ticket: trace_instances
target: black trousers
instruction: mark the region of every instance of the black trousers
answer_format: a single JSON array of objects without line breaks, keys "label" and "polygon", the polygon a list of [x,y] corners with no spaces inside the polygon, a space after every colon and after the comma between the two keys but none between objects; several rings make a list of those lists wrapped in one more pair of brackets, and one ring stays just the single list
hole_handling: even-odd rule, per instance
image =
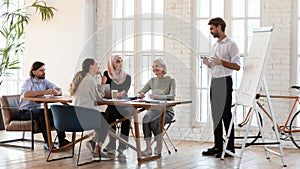
[{"label": "black trousers", "polygon": [[[223,122],[227,135],[229,128],[230,122],[232,118],[231,108],[232,100],[232,80],[231,76],[227,76],[229,77],[216,78],[212,78],[211,83],[210,93],[211,99],[211,106],[213,123],[214,131],[214,143],[215,148],[222,149],[223,149]],[[234,128],[232,128],[227,147],[228,150],[233,150],[234,152]]]},{"label": "black trousers", "polygon": [[[105,114],[108,124],[115,122],[118,119],[120,119],[124,117],[128,117],[132,115],[133,111],[133,107],[115,106],[108,106],[106,110]],[[131,121],[132,120],[128,119],[121,122],[121,133],[120,137],[125,140],[128,141],[128,138],[130,130],[130,125]],[[112,137],[110,137],[109,140],[108,147],[112,149],[116,149],[116,139]],[[121,149],[123,150],[127,148],[126,145],[120,142],[119,143],[119,148],[117,149]],[[112,126],[112,130],[115,134],[116,131],[116,125]]]},{"label": "black trousers", "polygon": [[[48,139],[46,130],[46,126],[44,114],[44,109],[32,109],[33,115],[33,119],[39,121],[39,127],[41,130],[45,143],[47,143]],[[20,110],[19,113],[22,120],[30,120],[30,110],[23,109],[25,110]],[[57,130],[58,135],[58,139],[61,140],[65,138],[66,136],[64,131],[59,131]],[[51,109],[48,109],[49,115],[50,123],[53,127],[53,119]]]}]

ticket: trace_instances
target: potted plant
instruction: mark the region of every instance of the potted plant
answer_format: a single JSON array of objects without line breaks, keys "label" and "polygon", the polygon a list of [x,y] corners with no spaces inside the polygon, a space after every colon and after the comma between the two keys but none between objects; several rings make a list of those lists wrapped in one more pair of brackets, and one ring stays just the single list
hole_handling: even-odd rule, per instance
[{"label": "potted plant", "polygon": [[[30,5],[26,6],[24,3],[20,5],[18,0],[2,0],[0,3],[0,11],[5,11],[0,14],[1,19],[0,22],[0,40],[6,43],[0,43],[0,87],[2,83],[4,76],[8,76],[14,74],[10,71],[13,70],[20,69],[19,63],[20,63],[17,56],[23,54],[25,44],[24,43],[24,30],[25,26],[29,23],[29,14],[26,12],[31,8],[35,9],[35,13],[41,16],[41,21],[47,21],[52,19],[54,15],[55,8],[47,5],[44,1],[40,0],[36,0]],[[2,114],[0,111],[0,129],[3,128]]]}]

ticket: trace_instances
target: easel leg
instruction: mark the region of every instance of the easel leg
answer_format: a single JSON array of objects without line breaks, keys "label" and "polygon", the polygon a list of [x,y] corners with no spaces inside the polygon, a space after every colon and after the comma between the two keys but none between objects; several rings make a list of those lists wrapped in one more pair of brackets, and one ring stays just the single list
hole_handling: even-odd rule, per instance
[{"label": "easel leg", "polygon": [[254,109],[252,109],[250,113],[250,118],[248,122],[245,134],[243,141],[241,150],[238,163],[237,168],[239,168],[241,163],[242,158],[246,145],[247,139],[249,132],[249,131],[251,124],[253,116],[253,113]]},{"label": "easel leg", "polygon": [[287,166],[285,162],[282,146],[281,144],[279,135],[278,130],[276,126],[277,126],[277,124],[273,111],[269,93],[268,92],[267,84],[265,78],[265,76],[263,76],[263,85],[265,93],[266,93],[268,105],[271,116],[273,120],[272,121],[274,128],[276,139],[279,144],[279,147],[280,153],[277,154],[281,156],[281,158],[283,167],[286,167]]},{"label": "easel leg", "polygon": [[[262,143],[265,143],[264,134],[262,126],[258,113],[258,107],[255,108],[255,113],[257,118],[257,122],[259,129],[259,131],[261,135]],[[265,153],[266,159],[270,159],[269,154],[267,150],[267,148],[266,144],[263,144],[264,149]]]}]

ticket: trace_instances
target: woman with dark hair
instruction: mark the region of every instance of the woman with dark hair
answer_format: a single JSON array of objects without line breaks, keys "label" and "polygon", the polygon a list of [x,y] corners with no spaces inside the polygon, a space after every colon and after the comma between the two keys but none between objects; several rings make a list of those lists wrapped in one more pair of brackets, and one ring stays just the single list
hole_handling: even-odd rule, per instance
[{"label": "woman with dark hair", "polygon": [[[106,76],[101,78],[101,82],[96,80],[96,75],[100,74],[98,63],[94,59],[88,58],[83,61],[83,62],[81,71],[77,72],[73,79],[69,89],[71,96],[73,96],[73,103],[75,106],[79,106],[94,109],[98,109],[95,105],[95,101],[98,101],[102,99],[104,95],[104,86],[101,84],[105,84],[106,80]],[[95,161],[99,161],[102,159],[109,158],[105,154],[101,153],[101,149],[106,137],[107,133],[109,127],[106,121],[99,111],[99,115],[101,115],[101,121],[96,123],[101,123],[101,128],[96,128],[94,134],[93,139],[87,142],[87,146],[89,150],[93,155],[92,159]],[[93,120],[92,119],[88,119],[92,124]]]},{"label": "woman with dark hair", "polygon": [[[131,78],[123,69],[123,60],[121,56],[117,55],[114,55],[109,58],[108,63],[108,70],[104,72],[104,75],[107,79],[106,84],[109,84],[111,90],[116,90],[118,91],[117,96],[117,98],[121,98],[127,96],[127,93],[130,87],[131,82]],[[127,119],[121,122],[121,136],[119,136],[128,142],[128,138],[130,129],[130,119],[128,119],[131,115],[133,110],[132,107],[117,106],[111,105],[107,107],[106,111],[107,117],[108,115],[107,120],[109,124],[114,122],[118,119],[125,118],[123,117],[127,118]],[[107,146],[104,150],[111,154],[115,155],[114,154],[116,147],[116,139],[111,137],[110,136],[110,140]],[[117,150],[119,154],[118,153],[118,157],[124,158],[123,150],[127,148],[125,144],[119,142],[119,145]],[[116,128],[116,126],[112,126],[113,132],[115,132]]]}]

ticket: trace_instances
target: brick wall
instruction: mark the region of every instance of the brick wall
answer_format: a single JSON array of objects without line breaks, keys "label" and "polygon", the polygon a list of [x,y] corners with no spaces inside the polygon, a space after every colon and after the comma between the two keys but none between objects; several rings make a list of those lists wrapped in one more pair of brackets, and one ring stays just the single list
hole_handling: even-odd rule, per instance
[{"label": "brick wall", "polygon": [[[169,74],[176,79],[177,85],[177,99],[189,99],[193,98],[194,92],[195,76],[193,72],[195,69],[193,61],[195,56],[193,44],[193,26],[191,25],[192,11],[191,0],[165,0],[165,30],[164,34],[165,40],[165,58],[168,64]],[[261,11],[262,16],[261,21],[261,26],[272,26],[275,28],[273,33],[272,46],[266,70],[266,78],[270,94],[279,95],[289,95],[289,88],[291,84],[291,65],[290,61],[292,44],[291,46],[292,12],[293,1],[269,0],[262,0]],[[186,140],[195,140],[200,141],[212,140],[212,129],[211,124],[196,125],[193,110],[194,104],[178,106],[175,109],[177,122],[172,126],[170,134],[173,139]],[[109,36],[110,34],[109,26],[110,22],[110,0],[97,0],[97,29],[99,32],[97,43],[97,57],[101,57],[108,53],[103,49],[108,49],[107,45],[111,40]],[[273,108],[278,122],[281,124],[286,117],[286,113],[290,106],[290,102],[272,99]],[[272,125],[268,120],[264,120],[265,125],[266,139],[275,139],[274,134],[271,129]],[[291,142],[283,142],[285,146],[289,146]]]},{"label": "brick wall", "polygon": [[[262,5],[262,10],[261,26],[273,26],[274,28],[271,51],[268,59],[266,73],[266,79],[268,88],[271,95],[290,95],[289,88],[291,85],[291,65],[290,61],[291,53],[291,34],[290,34],[292,27],[292,1],[268,0],[263,0]],[[282,124],[284,123],[287,116],[288,111],[290,107],[290,101],[281,99],[271,99],[273,108],[277,123]],[[268,139],[275,139],[274,133],[271,129],[272,125],[269,120],[264,120],[264,123],[267,123],[265,129],[266,134]],[[290,144],[288,142],[282,142],[285,146]]]},{"label": "brick wall", "polygon": [[[166,37],[165,40],[165,55],[169,68],[169,72],[172,72],[176,80],[177,88],[177,99],[191,100],[192,96],[192,85],[194,82],[192,78],[191,57],[191,51],[193,50],[191,46],[191,29],[190,18],[191,16],[189,0],[165,0],[165,33]],[[176,122],[169,132],[171,137],[179,139],[192,139],[191,134],[191,127],[193,116],[191,105],[184,105],[175,107]]]}]

